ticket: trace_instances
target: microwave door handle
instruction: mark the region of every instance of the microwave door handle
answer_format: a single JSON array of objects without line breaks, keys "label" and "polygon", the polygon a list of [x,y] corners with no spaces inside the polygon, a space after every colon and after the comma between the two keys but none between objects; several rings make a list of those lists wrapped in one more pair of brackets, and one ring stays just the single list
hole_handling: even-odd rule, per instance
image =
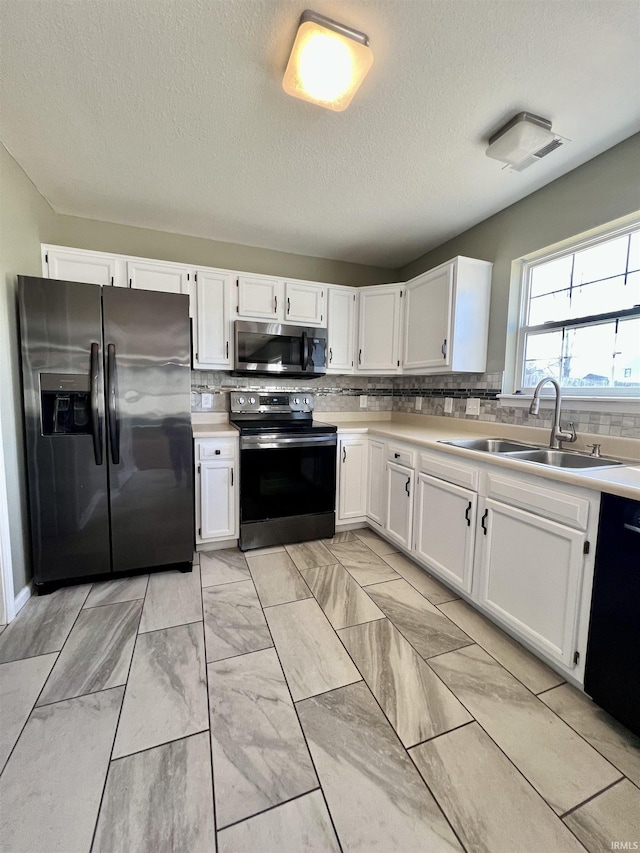
[{"label": "microwave door handle", "polygon": [[308,336],[306,331],[302,331],[302,370],[304,371],[307,369],[309,357],[308,344]]}]

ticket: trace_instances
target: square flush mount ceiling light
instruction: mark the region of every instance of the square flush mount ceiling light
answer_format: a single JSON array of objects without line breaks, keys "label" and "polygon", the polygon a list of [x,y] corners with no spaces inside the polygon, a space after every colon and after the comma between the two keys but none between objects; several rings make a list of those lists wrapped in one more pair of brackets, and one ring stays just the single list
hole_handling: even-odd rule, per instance
[{"label": "square flush mount ceiling light", "polygon": [[569,141],[552,131],[551,121],[527,112],[521,112],[516,115],[506,124],[490,137],[486,152],[487,156],[507,164],[504,168],[508,168],[514,171],[521,172]]},{"label": "square flush mount ceiling light", "polygon": [[335,111],[342,111],[346,109],[370,68],[373,60],[368,37],[364,34],[307,9],[302,15],[283,81],[283,88],[290,95]]}]

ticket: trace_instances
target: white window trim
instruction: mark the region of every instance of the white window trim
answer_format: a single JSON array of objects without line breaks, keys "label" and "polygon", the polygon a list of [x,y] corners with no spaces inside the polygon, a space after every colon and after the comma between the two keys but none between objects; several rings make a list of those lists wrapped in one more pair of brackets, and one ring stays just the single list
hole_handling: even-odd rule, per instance
[{"label": "white window trim", "polygon": [[[498,397],[499,405],[520,408],[529,407],[532,397],[532,393],[514,393],[520,390],[520,380],[524,343],[523,326],[527,308],[527,276],[529,267],[541,260],[550,261],[557,257],[584,249],[636,229],[640,224],[640,210],[615,221],[524,256],[513,261],[511,271],[510,306],[516,307],[512,315],[515,319],[508,326],[504,379],[502,393]],[[591,411],[640,413],[640,389],[604,389],[595,395],[592,388],[585,388],[583,393],[578,393],[572,388],[569,393],[563,389],[562,396],[565,408],[580,411]],[[541,395],[542,407],[554,405],[554,397],[548,392]]]}]

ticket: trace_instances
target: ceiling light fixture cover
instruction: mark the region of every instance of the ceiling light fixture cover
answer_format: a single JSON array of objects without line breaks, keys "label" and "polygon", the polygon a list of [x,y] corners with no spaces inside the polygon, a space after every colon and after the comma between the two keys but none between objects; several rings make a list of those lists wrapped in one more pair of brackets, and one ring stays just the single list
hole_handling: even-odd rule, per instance
[{"label": "ceiling light fixture cover", "polygon": [[365,34],[332,20],[307,9],[302,15],[292,50],[283,79],[283,88],[290,95],[335,111],[342,111],[347,108],[371,66],[374,59]]},{"label": "ceiling light fixture cover", "polygon": [[521,112],[515,116],[505,125],[490,137],[486,155],[507,164],[504,168],[509,168],[514,171],[522,171],[568,141],[551,130],[551,121],[526,112]]}]

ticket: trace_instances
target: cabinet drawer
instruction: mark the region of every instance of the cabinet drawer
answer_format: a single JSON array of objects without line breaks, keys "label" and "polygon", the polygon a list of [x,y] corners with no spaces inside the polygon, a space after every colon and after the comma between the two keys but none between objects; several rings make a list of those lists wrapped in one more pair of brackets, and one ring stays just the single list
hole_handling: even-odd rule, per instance
[{"label": "cabinet drawer", "polygon": [[397,464],[412,468],[415,466],[415,451],[393,444],[389,444],[387,451],[387,459]]},{"label": "cabinet drawer", "polygon": [[492,474],[487,474],[487,497],[522,508],[551,520],[558,521],[576,529],[585,530],[588,522],[589,506],[588,500],[561,491],[497,476]]},{"label": "cabinet drawer", "polygon": [[436,454],[420,453],[420,472],[429,474],[440,479],[453,483],[477,492],[479,472],[475,466],[471,466],[453,460],[444,454]]},{"label": "cabinet drawer", "polygon": [[238,444],[237,440],[233,439],[212,439],[208,440],[201,440],[196,443],[196,458],[200,460],[233,459],[236,455]]}]

